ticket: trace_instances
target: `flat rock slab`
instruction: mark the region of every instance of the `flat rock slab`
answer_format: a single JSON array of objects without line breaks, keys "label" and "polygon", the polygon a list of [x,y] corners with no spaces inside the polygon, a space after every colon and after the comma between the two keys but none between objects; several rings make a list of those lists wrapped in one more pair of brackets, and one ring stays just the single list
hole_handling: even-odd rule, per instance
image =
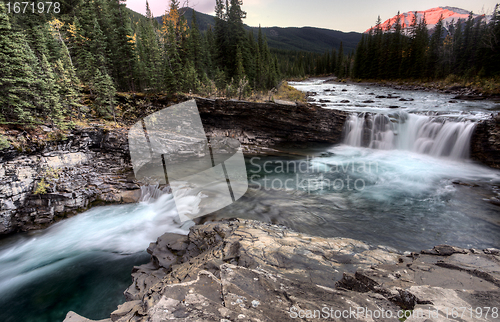
[{"label": "flat rock slab", "polygon": [[106,319],[97,321],[88,319],[79,315],[76,313],[72,311],[68,312],[64,321],[62,322],[111,322],[111,319]]},{"label": "flat rock slab", "polygon": [[[497,250],[470,250],[444,245],[437,246],[431,250],[403,255],[384,247],[374,247],[356,240],[345,238],[320,238],[297,233],[285,227],[249,220],[234,219],[228,221],[214,222],[192,227],[188,236],[165,234],[147,248],[152,257],[151,263],[136,267],[133,274],[134,282],[125,293],[128,302],[120,306],[111,316],[112,321],[242,321],[317,321],[327,319],[338,321],[397,321],[405,312],[413,315],[405,321],[452,321],[460,309],[460,321],[491,321],[500,320],[497,315],[500,304],[500,260]],[[486,316],[486,307],[490,307],[489,316]],[[479,308],[484,311],[480,317]]]}]

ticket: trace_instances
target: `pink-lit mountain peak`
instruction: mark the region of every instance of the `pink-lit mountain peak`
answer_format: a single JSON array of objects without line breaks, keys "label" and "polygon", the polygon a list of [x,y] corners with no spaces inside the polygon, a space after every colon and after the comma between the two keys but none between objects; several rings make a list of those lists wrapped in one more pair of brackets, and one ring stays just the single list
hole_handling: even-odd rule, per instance
[{"label": "pink-lit mountain peak", "polygon": [[[442,14],[444,26],[454,21],[458,21],[459,19],[468,20],[469,12],[460,8],[450,7],[438,7],[430,9],[423,11],[417,11],[417,22],[421,20],[425,16],[426,21],[428,29],[432,29],[439,20]],[[404,13],[400,14],[400,23],[403,29],[410,27],[415,17],[415,11],[411,11]],[[397,15],[385,21],[381,25],[382,31],[387,31],[391,29],[395,24],[397,20]],[[367,33],[376,27],[372,27],[364,32]],[[478,17],[480,15],[473,14],[474,17]]]}]

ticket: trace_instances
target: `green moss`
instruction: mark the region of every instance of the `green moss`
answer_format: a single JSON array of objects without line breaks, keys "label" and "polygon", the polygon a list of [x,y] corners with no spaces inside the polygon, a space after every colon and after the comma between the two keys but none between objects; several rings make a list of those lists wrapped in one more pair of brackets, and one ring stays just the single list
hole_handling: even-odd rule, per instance
[{"label": "green moss", "polygon": [[7,138],[6,138],[2,135],[0,135],[0,150],[6,149],[6,148],[10,147],[11,144],[10,143]]},{"label": "green moss", "polygon": [[399,318],[399,321],[403,322],[407,320],[407,318],[411,317],[412,313],[412,310],[404,310],[404,314],[403,317]]}]

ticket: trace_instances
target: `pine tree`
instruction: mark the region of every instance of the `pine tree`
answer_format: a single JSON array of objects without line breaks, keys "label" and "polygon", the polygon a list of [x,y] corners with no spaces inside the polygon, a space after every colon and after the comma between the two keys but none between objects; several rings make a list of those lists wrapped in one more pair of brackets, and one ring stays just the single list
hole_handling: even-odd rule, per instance
[{"label": "pine tree", "polygon": [[196,72],[200,75],[205,72],[205,63],[203,58],[206,54],[202,46],[202,42],[201,37],[196,19],[196,15],[193,9],[193,18],[188,40],[189,44],[189,49],[188,47],[189,55],[189,60],[193,62]]},{"label": "pine tree", "polygon": [[0,1],[0,108],[1,110],[0,121],[14,121],[26,123],[31,123],[34,121],[33,110],[33,105],[34,99],[33,92],[37,86],[37,81],[32,67],[36,62],[34,55],[29,47],[23,34],[12,29],[6,10],[4,3]]},{"label": "pine tree", "polygon": [[428,77],[434,78],[434,77],[443,75],[442,73],[438,68],[439,60],[442,54],[441,54],[443,42],[442,38],[443,36],[443,16],[441,15],[438,22],[435,26],[430,41],[429,51],[428,66]]},{"label": "pine tree", "polygon": [[95,108],[97,115],[102,116],[107,116],[111,113],[116,123],[115,100],[116,90],[114,86],[113,82],[110,76],[104,70],[96,69],[95,72],[92,83],[93,90],[95,94]]},{"label": "pine tree", "polygon": [[138,69],[137,74],[141,90],[156,91],[161,90],[162,82],[164,77],[161,68],[161,62],[162,60],[158,35],[155,30],[154,21],[148,3],[146,3],[146,15],[147,19],[139,22],[136,38],[136,51],[138,56],[138,60],[136,68]]},{"label": "pine tree", "polygon": [[215,17],[214,41],[216,55],[215,60],[216,65],[219,69],[221,71],[225,73],[225,71],[228,66],[228,56],[229,52],[228,43],[228,29],[226,20],[226,16],[225,7],[222,0],[216,0],[215,12],[216,16]]},{"label": "pine tree", "polygon": [[344,59],[343,46],[343,42],[341,41],[338,54],[337,61],[337,65],[336,74],[338,78],[341,78],[345,77],[344,70]]},{"label": "pine tree", "polygon": [[42,73],[41,78],[41,91],[43,95],[41,98],[42,116],[46,118],[53,125],[61,126],[63,122],[64,114],[65,114],[61,104],[59,95],[60,91],[60,87],[57,83],[55,75],[53,70],[44,54],[42,54],[41,61],[41,69]]},{"label": "pine tree", "polygon": [[133,33],[131,26],[131,22],[127,12],[125,9],[125,0],[109,0],[107,9],[110,17],[110,24],[109,47],[111,54],[110,56],[112,64],[112,74],[115,81],[119,86],[119,89],[124,90],[135,91],[135,82],[134,71],[137,70],[134,65],[136,61],[135,48],[135,44],[132,37]]}]

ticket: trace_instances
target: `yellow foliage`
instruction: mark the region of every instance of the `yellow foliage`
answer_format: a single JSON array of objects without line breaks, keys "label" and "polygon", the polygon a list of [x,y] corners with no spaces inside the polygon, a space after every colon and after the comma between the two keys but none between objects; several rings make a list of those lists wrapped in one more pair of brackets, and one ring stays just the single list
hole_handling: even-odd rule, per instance
[{"label": "yellow foliage", "polygon": [[275,98],[278,99],[292,101],[306,102],[305,94],[302,92],[289,85],[288,84],[287,82],[283,82],[276,92]]},{"label": "yellow foliage", "polygon": [[75,43],[83,43],[87,41],[90,41],[90,39],[82,36],[74,23],[73,24],[69,24],[69,26],[67,30],[72,38],[73,38]]},{"label": "yellow foliage", "polygon": [[33,193],[36,195],[39,194],[46,194],[47,192],[46,188],[47,189],[49,185],[46,183],[44,178],[42,178],[40,182],[37,184],[36,188]]},{"label": "yellow foliage", "polygon": [[135,47],[136,42],[137,38],[137,34],[135,32],[133,36],[131,36],[127,35],[128,40],[127,42]]},{"label": "yellow foliage", "polygon": [[59,19],[55,18],[54,19],[48,22],[51,28],[52,33],[53,32],[57,32],[63,27],[65,23],[60,21]]},{"label": "yellow foliage", "polygon": [[177,7],[172,4],[171,3],[169,11],[167,9],[163,18],[162,32],[165,36],[168,32],[169,25],[172,25],[176,34],[176,36],[178,36],[186,31],[187,31],[188,27],[186,21],[181,20],[181,15]]}]

